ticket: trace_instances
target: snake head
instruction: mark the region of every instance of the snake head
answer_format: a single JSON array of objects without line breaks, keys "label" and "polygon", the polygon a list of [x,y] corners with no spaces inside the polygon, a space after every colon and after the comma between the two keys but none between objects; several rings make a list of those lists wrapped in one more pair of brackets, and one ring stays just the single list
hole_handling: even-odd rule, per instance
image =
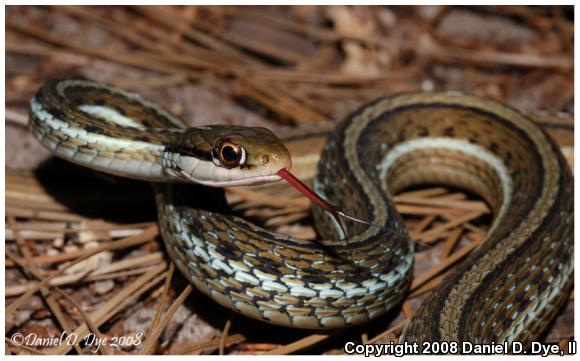
[{"label": "snake head", "polygon": [[166,166],[172,174],[183,180],[217,187],[261,184],[280,180],[281,178],[277,173],[282,169],[289,169],[292,163],[290,153],[278,138],[269,129],[222,125],[212,125],[188,129],[184,132],[177,143],[167,148],[164,157],[171,160]]}]

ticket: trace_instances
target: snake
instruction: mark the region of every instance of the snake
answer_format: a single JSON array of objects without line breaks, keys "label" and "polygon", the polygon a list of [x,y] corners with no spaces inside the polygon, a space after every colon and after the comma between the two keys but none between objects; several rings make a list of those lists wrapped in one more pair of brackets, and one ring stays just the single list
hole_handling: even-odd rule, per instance
[{"label": "snake", "polygon": [[363,324],[401,306],[413,277],[414,245],[392,200],[399,191],[426,184],[438,184],[463,189],[481,197],[489,206],[494,217],[486,237],[424,301],[402,331],[400,341],[528,342],[539,338],[569,296],[573,282],[573,177],[557,145],[535,124],[515,109],[495,101],[455,92],[397,94],[371,101],[337,124],[323,148],[312,189],[323,200],[362,222],[340,221],[329,212],[317,206],[311,209],[320,241],[304,240],[267,230],[241,218],[227,208],[223,187],[256,185],[282,180],[292,165],[290,153],[272,131],[267,129],[215,124],[190,128],[177,116],[134,93],[79,77],[47,81],[30,100],[29,128],[36,139],[52,153],[71,162],[111,174],[148,181],[154,185],[160,229],[169,256],[180,271],[195,287],[218,303],[241,314],[276,325],[310,329],[330,329]]}]

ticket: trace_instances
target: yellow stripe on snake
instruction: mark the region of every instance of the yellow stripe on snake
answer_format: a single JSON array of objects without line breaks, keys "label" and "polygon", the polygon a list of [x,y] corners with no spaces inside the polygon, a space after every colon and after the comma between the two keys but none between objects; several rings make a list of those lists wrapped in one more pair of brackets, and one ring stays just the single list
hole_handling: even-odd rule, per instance
[{"label": "yellow stripe on snake", "polygon": [[31,100],[30,128],[37,139],[57,156],[101,171],[155,182],[160,226],[167,251],[181,272],[200,290],[219,303],[241,314],[275,324],[301,328],[334,328],[359,324],[375,318],[400,304],[405,295],[412,277],[413,245],[389,196],[406,188],[431,182],[464,189],[480,195],[490,206],[495,217],[486,239],[428,299],[404,329],[401,341],[470,341],[480,343],[536,340],[568,297],[573,281],[573,179],[561,153],[544,132],[520,113],[499,103],[456,93],[405,94],[379,99],[361,108],[338,125],[323,149],[313,189],[335,207],[379,227],[345,221],[346,239],[332,216],[320,208],[312,209],[318,231],[324,240],[317,242],[295,239],[268,231],[230,214],[224,206],[223,190],[207,186],[247,185],[280,180],[278,170],[291,168],[290,155],[279,140],[267,129],[216,125],[188,128],[180,119],[134,94],[84,79],[69,79],[47,82]]}]

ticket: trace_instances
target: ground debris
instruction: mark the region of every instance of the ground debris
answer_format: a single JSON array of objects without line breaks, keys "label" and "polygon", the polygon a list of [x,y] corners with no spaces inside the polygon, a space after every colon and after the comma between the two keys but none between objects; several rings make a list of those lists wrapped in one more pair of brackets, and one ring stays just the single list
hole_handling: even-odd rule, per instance
[{"label": "ground debris", "polygon": [[[342,354],[345,341],[389,342],[396,340],[407,321],[428,294],[458,262],[483,240],[491,218],[484,202],[460,191],[436,187],[410,190],[396,196],[396,204],[417,242],[415,277],[408,297],[397,312],[348,330],[321,332],[287,329],[237,316],[191,288],[178,271],[174,273],[160,240],[152,194],[147,184],[90,172],[53,158],[32,138],[26,127],[29,100],[41,84],[49,79],[80,75],[136,91],[196,125],[218,123],[270,127],[282,136],[293,132],[282,127],[310,127],[314,136],[306,142],[288,140],[297,175],[306,182],[311,182],[327,128],[354,110],[377,97],[408,91],[457,90],[506,102],[530,115],[553,137],[573,166],[573,6],[404,6],[382,7],[350,6],[170,6],[156,7],[52,6],[6,6],[6,186],[5,190],[6,228],[6,354],[64,353],[167,354],[238,354]],[[309,240],[317,237],[309,216],[310,203],[289,187],[277,184],[227,191],[228,201],[239,214],[272,230]],[[98,350],[85,342],[73,347],[22,347],[8,341],[14,334],[34,333],[45,338],[60,337],[63,331],[86,335],[93,326],[105,337],[123,337],[132,344]],[[573,297],[546,337],[546,342],[561,343],[573,338]]]}]

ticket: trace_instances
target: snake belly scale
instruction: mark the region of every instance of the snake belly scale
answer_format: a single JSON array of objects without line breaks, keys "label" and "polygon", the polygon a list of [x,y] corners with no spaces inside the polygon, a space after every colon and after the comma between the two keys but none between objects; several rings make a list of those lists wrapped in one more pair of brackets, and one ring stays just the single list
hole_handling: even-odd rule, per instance
[{"label": "snake belly scale", "polygon": [[[495,218],[485,241],[431,294],[405,328],[401,339],[407,341],[446,340],[481,342],[528,341],[536,339],[568,297],[573,281],[573,178],[558,148],[538,127],[515,110],[495,102],[456,93],[406,94],[375,100],[341,122],[324,147],[313,189],[329,202],[374,226],[353,222],[344,224],[347,240],[331,215],[314,207],[313,214],[322,242],[305,241],[270,232],[235,216],[217,206],[224,200],[221,189],[196,186],[190,183],[217,186],[256,184],[279,180],[276,170],[292,166],[287,151],[271,132],[264,129],[227,126],[187,127],[180,119],[136,95],[85,79],[66,79],[46,83],[31,100],[30,128],[35,137],[57,156],[106,172],[154,182],[161,230],[168,253],[179,269],[196,287],[222,305],[253,318],[280,325],[303,328],[333,328],[359,324],[375,318],[400,304],[410,284],[413,261],[413,245],[389,196],[418,184],[435,183],[466,189],[479,195],[490,205]],[[201,206],[201,200],[210,198],[210,206]]]}]

